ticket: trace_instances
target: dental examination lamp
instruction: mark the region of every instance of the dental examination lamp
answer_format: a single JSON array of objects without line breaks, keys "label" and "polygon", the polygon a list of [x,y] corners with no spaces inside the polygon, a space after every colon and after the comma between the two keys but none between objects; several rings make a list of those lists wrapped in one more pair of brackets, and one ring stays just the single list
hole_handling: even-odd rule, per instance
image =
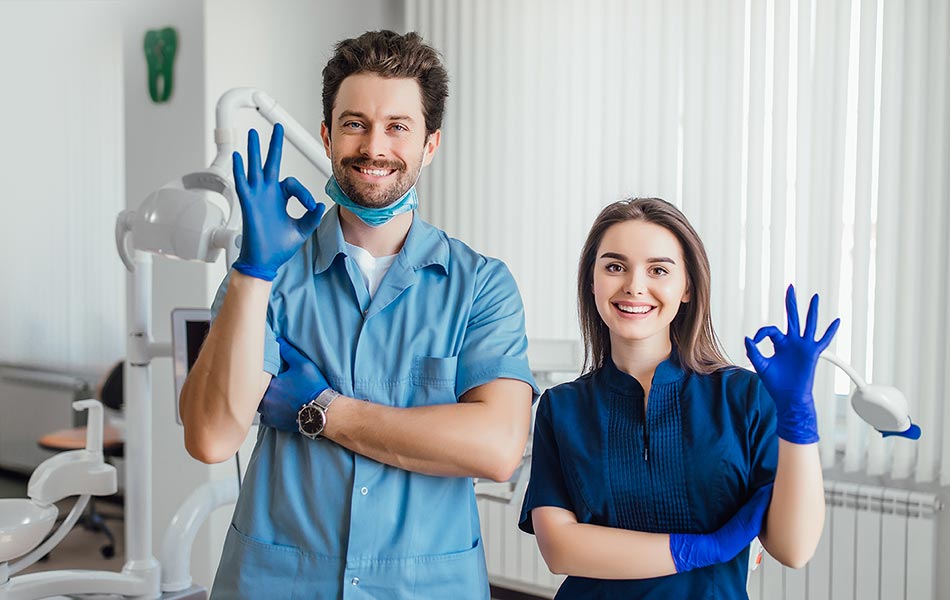
[{"label": "dental examination lamp", "polygon": [[136,250],[192,261],[216,262],[222,249],[226,251],[228,265],[233,263],[240,248],[240,213],[232,178],[232,153],[236,144],[235,131],[232,126],[234,113],[241,108],[254,108],[271,124],[282,123],[286,137],[327,179],[333,174],[323,146],[266,93],[250,88],[235,88],[225,93],[219,101],[216,110],[215,142],[217,146],[217,156],[207,169],[185,175],[149,195],[137,211],[127,210],[121,212],[116,223],[116,241],[120,256],[129,271],[134,273],[136,269],[125,239],[130,232]]},{"label": "dental examination lamp", "polygon": [[859,376],[853,368],[831,352],[825,351],[819,357],[842,369],[857,386],[851,395],[851,404],[856,413],[865,421],[885,437],[897,436],[915,440],[920,439],[921,431],[919,426],[913,423],[909,415],[907,401],[903,393],[895,387],[889,386],[868,384]]},{"label": "dental examination lamp", "polygon": [[[234,478],[206,483],[191,494],[173,517],[163,541],[160,559],[152,556],[152,502],[151,359],[171,355],[171,344],[152,341],[152,254],[213,264],[224,250],[228,266],[237,258],[241,240],[240,212],[232,177],[232,157],[237,133],[233,129],[233,114],[239,109],[256,109],[270,124],[282,123],[286,139],[327,177],[333,172],[322,145],[266,93],[250,88],[235,88],[223,94],[216,107],[216,156],[208,168],[181,177],[149,195],[137,210],[124,210],[117,216],[115,234],[118,253],[131,276],[127,350],[125,369],[126,426],[125,539],[126,561],[121,573],[87,570],[52,571],[9,577],[50,551],[73,526],[91,494],[110,494],[116,491],[115,469],[101,461],[101,404],[76,403],[77,409],[90,408],[89,440],[81,458],[67,464],[69,453],[60,454],[39,466],[28,484],[30,498],[0,505],[0,600],[26,600],[66,594],[112,594],[142,598],[205,598],[204,589],[192,584],[189,569],[192,542],[207,516],[217,508],[237,501],[238,485]],[[37,547],[51,529],[57,513],[52,503],[68,495],[81,495],[62,528]],[[10,566],[6,562],[32,550],[24,559]]]}]

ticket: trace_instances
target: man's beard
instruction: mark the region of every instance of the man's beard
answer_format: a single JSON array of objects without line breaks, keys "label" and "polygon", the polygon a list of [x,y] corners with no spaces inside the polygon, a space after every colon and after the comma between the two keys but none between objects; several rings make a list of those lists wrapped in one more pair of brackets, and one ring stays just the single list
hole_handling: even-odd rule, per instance
[{"label": "man's beard", "polygon": [[[340,160],[339,165],[334,164],[334,174],[340,187],[350,200],[357,204],[366,208],[381,208],[391,205],[406,194],[414,184],[414,177],[409,174],[407,165],[400,161],[370,160],[360,157],[348,157]],[[370,169],[378,169],[395,170],[395,179],[387,186],[370,186],[357,180],[353,171],[354,166]]]}]

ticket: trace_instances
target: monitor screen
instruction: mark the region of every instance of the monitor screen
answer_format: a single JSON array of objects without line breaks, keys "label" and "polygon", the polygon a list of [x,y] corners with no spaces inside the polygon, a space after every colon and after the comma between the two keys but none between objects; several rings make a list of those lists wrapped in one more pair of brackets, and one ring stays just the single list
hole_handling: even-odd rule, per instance
[{"label": "monitor screen", "polygon": [[189,373],[197,358],[202,344],[207,335],[210,328],[210,320],[188,320],[185,322],[186,332],[187,358],[187,370]]},{"label": "monitor screen", "polygon": [[196,361],[202,345],[210,329],[211,321],[211,311],[207,309],[193,309],[177,308],[172,311],[172,345],[173,373],[175,381],[175,409],[176,421],[181,424],[178,408],[181,390],[186,377]]}]

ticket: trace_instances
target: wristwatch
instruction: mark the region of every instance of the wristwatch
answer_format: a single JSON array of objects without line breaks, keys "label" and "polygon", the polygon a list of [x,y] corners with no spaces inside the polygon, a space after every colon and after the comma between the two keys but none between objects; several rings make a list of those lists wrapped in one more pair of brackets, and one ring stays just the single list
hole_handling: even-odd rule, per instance
[{"label": "wristwatch", "polygon": [[299,432],[310,439],[318,439],[325,428],[327,421],[327,411],[333,400],[341,394],[332,389],[328,388],[322,392],[308,403],[302,406],[298,413],[297,419]]}]

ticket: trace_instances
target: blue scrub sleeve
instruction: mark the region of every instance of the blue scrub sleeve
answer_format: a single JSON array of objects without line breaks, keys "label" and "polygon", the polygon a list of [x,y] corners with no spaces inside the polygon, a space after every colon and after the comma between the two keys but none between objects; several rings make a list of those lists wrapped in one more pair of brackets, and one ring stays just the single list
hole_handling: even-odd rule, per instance
[{"label": "blue scrub sleeve", "polygon": [[532,448],[530,478],[527,488],[518,525],[521,530],[530,534],[535,534],[531,512],[535,508],[546,506],[562,508],[577,513],[569,493],[562,466],[559,450],[554,432],[550,408],[550,398],[547,392],[539,400],[535,423]]},{"label": "blue scrub sleeve", "polygon": [[540,394],[527,360],[527,342],[523,304],[515,280],[504,263],[495,259],[487,259],[485,264],[478,270],[473,303],[459,355],[456,379],[456,396],[460,397],[470,389],[500,378],[509,378],[526,382],[532,387],[534,400]]},{"label": "blue scrub sleeve", "polygon": [[[264,353],[263,370],[274,376],[278,374],[281,364],[281,360],[279,354],[279,346],[276,340],[276,336],[272,328],[273,318],[272,308],[268,305],[267,318],[265,325]],[[212,321],[213,322],[223,304],[224,298],[227,291],[232,271],[229,271],[219,287],[211,307]]]},{"label": "blue scrub sleeve", "polygon": [[747,413],[747,432],[750,451],[749,480],[749,497],[757,489],[774,481],[777,469],[778,452],[777,415],[774,403],[758,376],[754,375],[751,379],[749,394],[749,407]]}]

